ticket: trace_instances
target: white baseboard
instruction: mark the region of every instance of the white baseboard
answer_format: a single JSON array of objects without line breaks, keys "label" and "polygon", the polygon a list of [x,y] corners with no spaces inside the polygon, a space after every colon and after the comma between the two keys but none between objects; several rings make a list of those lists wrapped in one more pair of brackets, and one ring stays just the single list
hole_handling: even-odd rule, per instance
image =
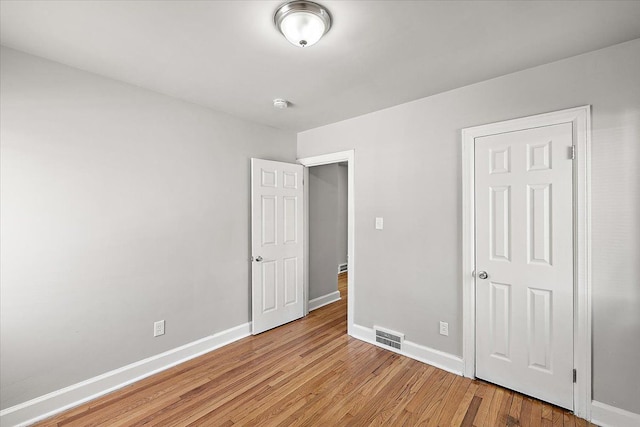
[{"label": "white baseboard", "polygon": [[635,427],[640,426],[640,414],[633,413],[598,401],[591,401],[591,422],[604,427]]},{"label": "white baseboard", "polygon": [[375,333],[373,329],[354,324],[350,334],[356,338],[380,347],[428,364],[455,374],[462,376],[464,368],[463,360],[460,357],[424,346],[415,343],[407,340],[403,341],[403,349],[399,350],[379,344],[375,342]]},{"label": "white baseboard", "polygon": [[340,300],[341,298],[339,290],[334,292],[330,293],[320,297],[310,300],[308,306],[310,311],[312,311],[319,308],[329,304]]},{"label": "white baseboard", "polygon": [[204,354],[250,335],[251,331],[251,322],[240,325],[173,349],[89,379],[0,411],[0,427],[26,426],[111,392],[179,364]]}]

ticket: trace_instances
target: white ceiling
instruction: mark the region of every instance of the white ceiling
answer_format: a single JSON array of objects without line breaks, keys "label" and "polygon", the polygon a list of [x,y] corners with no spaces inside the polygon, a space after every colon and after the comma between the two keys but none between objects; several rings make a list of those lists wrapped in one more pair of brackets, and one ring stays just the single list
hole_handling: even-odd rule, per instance
[{"label": "white ceiling", "polygon": [[[351,1],[319,0],[333,15],[334,22],[330,32],[316,45],[304,50],[290,45],[273,26],[272,16],[281,1],[4,1],[0,2],[0,41],[3,45],[196,103],[246,119],[283,129],[301,131],[459,87],[640,37],[640,1],[577,2],[573,1],[468,2],[404,1]],[[277,97],[287,98],[294,105],[286,110],[275,110],[271,100]]]}]

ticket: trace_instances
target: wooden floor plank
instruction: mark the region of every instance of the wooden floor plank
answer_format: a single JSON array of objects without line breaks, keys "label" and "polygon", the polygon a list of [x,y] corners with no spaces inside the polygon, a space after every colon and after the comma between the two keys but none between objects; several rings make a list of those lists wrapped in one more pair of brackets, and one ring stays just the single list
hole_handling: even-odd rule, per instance
[{"label": "wooden floor plank", "polygon": [[[450,421],[449,426],[458,426],[462,425],[468,412],[471,405],[471,401],[473,400],[478,387],[477,382],[472,382],[469,386],[465,394],[460,401],[457,406],[456,411],[453,415]],[[475,415],[475,411],[472,416],[471,423]]]},{"label": "wooden floor plank", "polygon": [[503,398],[507,398],[506,394],[506,390],[499,388],[495,390],[494,396],[490,404],[486,420],[484,424],[487,425],[498,425],[499,413],[501,406],[502,408]]},{"label": "wooden floor plank", "polygon": [[440,426],[444,426],[451,425],[459,405],[461,401],[465,396],[473,381],[463,377],[459,377],[452,387],[450,387],[447,394],[444,398],[444,405],[436,422],[435,425]]},{"label": "wooden floor plank", "polygon": [[[450,383],[445,390],[444,385],[437,394],[441,397],[437,399],[433,399],[433,402],[437,402],[437,405],[433,405],[433,409],[427,418],[424,414],[420,417],[419,425],[424,425],[432,427],[441,425],[439,420],[443,419],[442,424],[444,424],[446,417],[445,412],[451,412],[454,410],[449,407],[454,395],[459,394],[460,388],[464,388],[462,384],[467,384],[468,380],[463,377],[458,376]],[[464,393],[465,389],[461,392]]]},{"label": "wooden floor plank", "polygon": [[515,393],[513,397],[512,402],[507,419],[507,426],[509,427],[513,426],[520,425],[520,418],[522,407],[522,405],[524,398],[522,395]]},{"label": "wooden floor plank", "polygon": [[566,411],[563,412],[564,427],[575,427],[575,417],[570,413]]},{"label": "wooden floor plank", "polygon": [[486,423],[489,413],[489,409],[491,405],[494,395],[496,391],[497,387],[486,383],[482,383],[477,395],[481,397],[482,399],[475,418],[473,424],[475,426],[484,426],[489,424]]},{"label": "wooden floor plank", "polygon": [[553,407],[552,411],[553,427],[563,427],[564,423],[564,411],[561,409],[557,407]]},{"label": "wooden floor plank", "polygon": [[477,395],[475,395],[471,401],[468,408],[464,418],[461,424],[462,427],[473,427],[473,422],[477,414],[479,408],[482,401],[482,398]]},{"label": "wooden floor plank", "polygon": [[542,403],[541,418],[542,416],[541,425],[544,427],[552,427],[553,425],[553,409],[551,405],[546,403]]},{"label": "wooden floor plank", "polygon": [[473,381],[374,346],[346,335],[346,275],[338,279],[342,300],[313,311],[307,317],[259,335],[246,338],[145,379],[115,392],[40,422],[38,426],[84,427],[89,426],[203,426],[228,427],[234,425],[269,426],[478,426],[590,426],[564,410],[482,381]]},{"label": "wooden floor plank", "polygon": [[533,403],[531,397],[525,397],[522,403],[522,407],[520,417],[520,425],[523,427],[531,427],[531,416]]},{"label": "wooden floor plank", "polygon": [[501,406],[500,406],[498,414],[497,425],[503,426],[507,426],[509,421],[509,414],[513,399],[514,395],[514,392],[510,390],[504,389],[504,393]]},{"label": "wooden floor plank", "polygon": [[530,425],[533,427],[540,427],[542,424],[542,402],[541,402],[537,400],[532,400],[532,404],[530,420]]},{"label": "wooden floor plank", "polygon": [[453,380],[448,374],[442,371],[437,373],[438,375],[434,377],[434,381],[431,386],[425,388],[422,393],[418,393],[408,404],[406,408],[412,414],[408,421],[408,425],[419,425],[419,423],[428,421],[441,403],[442,395],[447,391]]},{"label": "wooden floor plank", "polygon": [[587,421],[583,419],[577,418],[575,418],[575,426],[578,427],[587,427]]}]

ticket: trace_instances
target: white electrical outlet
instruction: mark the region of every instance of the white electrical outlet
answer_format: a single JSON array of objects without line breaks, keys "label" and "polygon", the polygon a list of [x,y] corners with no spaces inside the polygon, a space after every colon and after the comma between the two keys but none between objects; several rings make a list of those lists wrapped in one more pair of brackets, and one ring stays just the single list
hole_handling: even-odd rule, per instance
[{"label": "white electrical outlet", "polygon": [[160,336],[165,334],[165,320],[162,320],[154,322],[154,337]]},{"label": "white electrical outlet", "polygon": [[441,335],[448,336],[448,323],[446,322],[440,321],[439,324],[439,332]]}]

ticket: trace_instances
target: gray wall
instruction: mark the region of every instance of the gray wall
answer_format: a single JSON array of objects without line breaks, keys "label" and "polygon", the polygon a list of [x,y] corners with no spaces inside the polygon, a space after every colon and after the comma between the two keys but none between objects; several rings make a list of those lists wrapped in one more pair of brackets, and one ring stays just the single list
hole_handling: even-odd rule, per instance
[{"label": "gray wall", "polygon": [[309,299],[313,299],[327,295],[337,290],[338,240],[338,203],[339,199],[338,176],[338,164],[331,164],[322,166],[310,167],[309,173]]},{"label": "gray wall", "polygon": [[[375,324],[406,333],[407,340],[460,356],[462,352],[461,307],[461,153],[460,130],[467,127],[588,104],[592,104],[592,239],[593,301],[593,396],[595,400],[640,414],[640,370],[637,365],[640,355],[640,155],[640,43],[639,39],[609,48],[512,74],[298,134],[298,157],[305,157],[355,148],[355,221],[357,269],[355,323],[369,327]],[[449,338],[438,334],[438,320],[449,321]],[[384,231],[374,231],[375,216],[384,216]]]},{"label": "gray wall", "polygon": [[[1,54],[1,266],[1,375],[0,392],[2,409],[246,322],[250,320],[249,244],[250,220],[250,157],[295,161],[295,134],[245,122],[195,105],[3,48]],[[152,337],[154,320],[166,319],[166,336]]]}]

